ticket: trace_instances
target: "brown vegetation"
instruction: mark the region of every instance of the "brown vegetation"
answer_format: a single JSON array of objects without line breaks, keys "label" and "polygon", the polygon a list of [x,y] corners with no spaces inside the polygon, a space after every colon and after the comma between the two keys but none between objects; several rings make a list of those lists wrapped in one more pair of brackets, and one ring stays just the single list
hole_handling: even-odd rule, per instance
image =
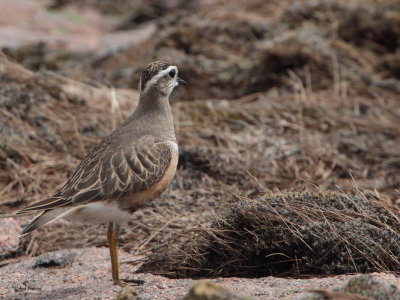
[{"label": "brown vegetation", "polygon": [[382,200],[335,193],[304,193],[267,194],[254,200],[244,198],[237,202],[224,217],[214,216],[209,226],[187,232],[188,239],[181,243],[174,241],[164,251],[160,251],[140,268],[139,272],[149,272],[174,277],[211,277],[230,276],[261,277],[271,275],[332,274],[355,273],[370,273],[376,271],[397,271],[400,266],[400,227],[399,210]]},{"label": "brown vegetation", "polygon": [[[188,266],[187,273],[172,271],[175,262],[165,262],[164,271],[179,276],[191,274],[195,276],[245,274],[250,277],[262,274],[333,273],[380,270],[392,270],[398,266],[399,252],[389,247],[380,248],[382,241],[394,247],[398,242],[398,226],[393,215],[398,211],[380,199],[387,199],[395,205],[399,199],[400,168],[399,51],[399,10],[394,1],[378,4],[373,1],[354,2],[342,1],[305,1],[300,4],[290,1],[257,1],[253,3],[238,0],[228,8],[222,0],[207,6],[199,2],[189,5],[176,1],[174,8],[159,6],[159,11],[150,12],[133,1],[128,3],[140,7],[143,18],[123,16],[117,35],[124,29],[152,25],[156,27],[154,33],[133,46],[116,47],[102,53],[76,53],[58,50],[41,44],[5,49],[0,58],[0,211],[9,215],[22,206],[46,197],[65,181],[88,151],[134,110],[137,99],[136,87],[141,68],[153,59],[171,60],[178,65],[183,78],[189,82],[187,90],[177,90],[175,98],[190,100],[172,103],[180,149],[179,170],[170,190],[146,209],[139,211],[126,227],[122,237],[122,248],[136,254],[155,254],[156,260],[168,247],[179,247],[191,231],[200,239],[193,242],[219,243],[222,236],[226,241],[218,251],[205,250],[201,259]],[[29,237],[25,237],[15,255],[27,252],[34,255],[61,248],[105,245],[104,228],[58,222]],[[261,248],[255,241],[257,232],[242,233],[242,216],[250,216],[246,227],[258,222],[262,228],[261,233],[272,238],[275,233],[269,231],[268,222],[276,222],[289,245],[272,240]],[[285,209],[277,196],[265,195],[261,187],[283,190],[341,191],[350,195],[314,194],[305,202],[298,202],[295,194],[283,194],[294,201]],[[323,202],[333,196],[341,201],[360,201],[361,210],[337,210]],[[261,255],[234,248],[239,252],[227,252],[235,241],[235,230],[253,243],[252,248]],[[259,265],[260,256],[267,256],[268,270],[245,267]],[[354,241],[358,222],[372,235],[360,232],[359,241]],[[340,245],[322,257],[316,255],[331,244]],[[323,232],[330,232],[326,226],[338,233],[326,241]],[[288,261],[284,264],[279,256],[268,256],[274,253],[285,253]],[[367,197],[351,196],[359,188]],[[237,258],[239,263],[235,268],[227,255]],[[317,218],[322,211],[327,221],[325,225]],[[297,230],[302,233],[303,242],[292,233]],[[317,242],[313,253],[308,238]],[[265,215],[256,213],[249,208],[265,211]],[[54,2],[54,7],[63,7],[62,3]],[[206,257],[210,266],[202,265]],[[285,220],[292,222],[292,227],[286,225]],[[230,213],[228,220],[220,217]],[[382,212],[374,211],[377,204]],[[91,5],[91,0],[81,5]],[[297,245],[299,254],[293,252]]]}]

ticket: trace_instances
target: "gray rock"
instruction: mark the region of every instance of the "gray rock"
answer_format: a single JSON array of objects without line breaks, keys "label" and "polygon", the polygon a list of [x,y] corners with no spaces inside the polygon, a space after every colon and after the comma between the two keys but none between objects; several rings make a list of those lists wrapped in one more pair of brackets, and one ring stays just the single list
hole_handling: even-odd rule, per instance
[{"label": "gray rock", "polygon": [[400,290],[394,285],[390,284],[386,284],[377,280],[373,276],[367,275],[361,275],[356,277],[351,278],[340,290],[345,292],[362,295],[373,299],[380,300],[400,300]]},{"label": "gray rock", "polygon": [[22,229],[18,222],[12,218],[7,218],[3,219],[0,219],[0,261],[8,257],[18,250],[19,242],[18,235]]},{"label": "gray rock", "polygon": [[44,254],[38,257],[37,258],[33,267],[34,268],[41,268],[58,267],[63,268],[69,266],[73,263],[76,253],[65,250],[67,251],[63,251],[48,253]]},{"label": "gray rock", "polygon": [[138,300],[137,294],[138,294],[136,290],[133,289],[129,286],[124,286],[126,287],[122,288],[115,299],[116,300]]},{"label": "gray rock", "polygon": [[207,280],[200,280],[195,282],[191,288],[189,292],[184,298],[184,300],[251,300],[251,298],[242,296],[235,294],[227,289],[214,283],[214,282]]},{"label": "gray rock", "polygon": [[371,300],[372,298],[360,296],[360,295],[350,293],[335,291],[321,290],[317,290],[319,291],[314,291],[301,297],[299,300]]}]

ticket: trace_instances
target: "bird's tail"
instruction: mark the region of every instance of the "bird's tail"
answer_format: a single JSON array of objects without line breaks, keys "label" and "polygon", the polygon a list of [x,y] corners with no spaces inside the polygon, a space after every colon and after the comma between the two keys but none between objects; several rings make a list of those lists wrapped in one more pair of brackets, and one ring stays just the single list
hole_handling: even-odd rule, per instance
[{"label": "bird's tail", "polygon": [[46,210],[39,212],[22,231],[19,235],[19,237],[21,237],[38,228],[46,225],[63,217],[68,213],[69,209],[67,208],[59,208],[51,210]]}]

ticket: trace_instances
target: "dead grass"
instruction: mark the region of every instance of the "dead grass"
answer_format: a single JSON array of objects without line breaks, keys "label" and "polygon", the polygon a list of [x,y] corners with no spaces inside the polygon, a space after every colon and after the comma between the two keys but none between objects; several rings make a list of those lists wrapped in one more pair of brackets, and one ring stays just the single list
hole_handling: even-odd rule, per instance
[{"label": "dead grass", "polygon": [[282,276],[308,274],[334,274],[397,271],[400,265],[400,229],[399,210],[382,199],[362,196],[353,196],[337,193],[314,193],[304,192],[274,193],[268,192],[255,200],[241,197],[225,216],[215,215],[210,221],[211,225],[187,231],[188,238],[184,242],[174,239],[169,245],[159,250],[140,268],[139,272],[148,272],[181,278],[232,276],[259,277],[271,275]]},{"label": "dead grass", "polygon": [[[48,73],[33,73],[8,60],[5,56],[0,56],[2,80],[0,107],[0,175],[2,187],[0,194],[0,203],[5,203],[3,211],[7,211],[7,206],[12,209],[22,204],[48,196],[50,191],[64,182],[65,178],[69,176],[80,159],[98,142],[99,138],[110,131],[110,124],[117,115],[108,113],[111,96],[110,90],[101,90]],[[125,96],[120,95],[124,107],[132,107],[136,101],[124,102]]]},{"label": "dead grass", "polygon": [[[262,191],[247,175],[253,173],[267,188],[286,188],[354,191],[353,177],[358,187],[366,193],[378,192],[393,201],[397,200],[399,157],[395,150],[400,140],[399,119],[395,110],[396,96],[370,86],[371,97],[333,95],[333,90],[315,92],[305,89],[304,99],[298,98],[295,92],[283,95],[272,92],[254,94],[235,101],[200,101],[175,103],[173,107],[181,153],[178,173],[170,190],[148,208],[138,212],[128,225],[121,239],[124,249],[140,254],[148,254],[164,246],[175,236],[185,238],[187,229],[197,227],[216,211],[220,213],[228,210],[234,194],[242,196],[257,195]],[[92,88],[60,78],[43,80],[52,74],[33,75],[21,83],[20,79],[9,79],[9,99],[22,99],[21,102],[3,102],[4,127],[13,134],[2,135],[3,155],[1,175],[3,185],[0,201],[3,212],[11,212],[24,205],[47,196],[65,181],[84,154],[134,107],[134,103],[118,94],[119,112],[112,114],[108,112],[112,106],[110,90],[90,92]],[[104,228],[70,224],[61,222],[44,229],[25,240],[21,249],[34,255],[56,249],[89,245],[105,245]],[[58,93],[48,94],[48,83],[52,81]],[[40,126],[33,121],[38,118],[42,121]],[[65,113],[74,111],[73,118]]]},{"label": "dead grass", "polygon": [[[323,90],[334,85],[336,94],[339,90],[358,93],[365,88],[365,83],[360,83],[365,76],[370,80],[380,82],[383,77],[395,77],[394,84],[382,84],[382,88],[400,91],[397,72],[398,62],[392,58],[398,46],[397,38],[399,31],[398,17],[400,12],[396,1],[346,1],[308,0],[299,2],[287,1],[254,1],[250,3],[240,0],[235,0],[228,7],[224,1],[216,1],[211,4],[200,2],[192,6],[178,1],[179,11],[165,9],[153,22],[157,27],[157,31],[142,44],[97,59],[92,56],[70,59],[71,63],[62,65],[60,72],[81,81],[93,80],[123,88],[136,88],[141,70],[146,63],[157,57],[162,57],[179,65],[181,72],[186,75],[190,83],[186,89],[178,92],[183,98],[192,100],[196,99],[221,98],[234,99],[256,92],[264,92],[272,88],[286,90],[291,87],[294,75],[313,90]],[[51,59],[54,55],[47,59],[43,58],[43,65],[52,68],[55,63]],[[133,17],[131,26],[137,28]],[[137,9],[146,11],[146,5]],[[14,53],[15,57],[20,57],[20,53]]]},{"label": "dead grass", "polygon": [[[370,1],[351,5],[346,1],[308,1],[302,6],[289,1],[275,1],[251,4],[246,1],[235,1],[235,9],[225,9],[226,4],[223,0],[210,7],[200,7],[186,17],[174,12],[155,21],[158,27],[157,36],[133,49],[126,49],[100,60],[89,57],[73,56],[70,63],[58,60],[69,59],[69,54],[50,56],[41,61],[42,53],[35,53],[35,68],[42,70],[49,64],[58,72],[86,82],[96,80],[97,88],[48,72],[32,72],[0,56],[0,211],[11,214],[18,208],[48,196],[64,182],[87,152],[125,118],[135,107],[138,94],[134,91],[109,88],[98,82],[126,88],[137,86],[137,77],[143,64],[155,57],[173,61],[179,65],[182,76],[190,82],[186,90],[177,90],[175,94],[184,99],[241,98],[234,100],[201,100],[172,103],[181,155],[178,173],[169,191],[148,207],[138,212],[125,228],[121,244],[124,249],[136,254],[164,253],[166,246],[174,247],[188,240],[188,231],[205,244],[214,233],[207,226],[219,216],[232,210],[231,205],[237,202],[236,195],[247,203],[257,200],[264,190],[248,175],[255,176],[267,189],[327,191],[332,190],[353,194],[355,186],[366,195],[377,195],[396,204],[400,198],[398,187],[400,182],[400,111],[398,107],[399,80],[396,76],[396,54],[380,47],[378,52],[359,43],[353,44],[349,35],[341,36],[338,29],[352,19],[342,11],[358,16],[359,6],[378,5]],[[20,254],[27,253],[34,255],[57,249],[106,244],[104,228],[58,222],[35,233],[21,242]],[[289,253],[285,264],[278,255],[268,257],[280,261],[277,272],[272,266],[269,272],[279,274],[311,271],[316,272],[347,272],[353,269],[378,270],[391,269],[397,262],[389,252],[384,259],[384,251],[374,244],[374,251],[381,251],[382,259],[371,258],[368,265],[348,263],[351,256],[357,262],[357,255],[348,255],[349,243],[341,241],[339,231],[335,241],[347,249],[341,249],[347,258],[345,266],[334,265],[321,271]],[[318,209],[323,210],[330,223],[355,222],[354,218],[340,212],[329,213],[328,209],[293,203],[291,213],[305,209],[304,215],[298,216],[298,224],[316,216]],[[381,9],[379,22],[396,25],[396,18],[384,15],[392,9],[386,5]],[[13,55],[27,65],[26,58],[17,51]],[[218,265],[218,272],[236,272]],[[196,253],[186,259],[198,260]],[[387,230],[382,221],[379,230]],[[202,269],[198,274],[212,274]],[[192,265],[188,272],[197,272]],[[296,225],[289,234],[295,234]]]}]

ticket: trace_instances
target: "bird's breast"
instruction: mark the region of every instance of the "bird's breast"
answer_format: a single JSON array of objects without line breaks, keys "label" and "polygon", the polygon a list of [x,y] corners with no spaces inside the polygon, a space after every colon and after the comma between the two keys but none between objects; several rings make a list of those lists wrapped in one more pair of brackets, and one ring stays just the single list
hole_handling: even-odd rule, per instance
[{"label": "bird's breast", "polygon": [[129,210],[134,211],[143,206],[147,204],[160,195],[168,186],[171,183],[176,172],[178,161],[179,156],[178,147],[176,143],[171,141],[170,144],[171,144],[172,152],[170,163],[163,176],[158,182],[148,189],[144,191],[136,193],[128,200],[129,202],[128,206]]}]

